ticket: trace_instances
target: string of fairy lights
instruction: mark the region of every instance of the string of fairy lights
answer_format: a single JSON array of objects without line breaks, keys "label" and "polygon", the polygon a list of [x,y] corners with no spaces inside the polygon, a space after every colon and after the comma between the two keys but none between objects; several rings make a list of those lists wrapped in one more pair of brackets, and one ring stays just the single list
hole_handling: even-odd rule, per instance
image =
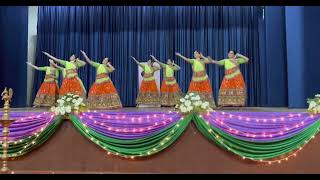
[{"label": "string of fairy lights", "polygon": [[54,120],[55,115],[51,113],[51,115],[47,117],[47,112],[44,112],[38,115],[33,115],[25,117],[19,118],[18,119],[15,123],[36,123],[40,124],[40,126],[35,128],[37,129],[31,133],[27,133],[31,135],[22,136],[14,140],[8,141],[9,147],[9,152],[11,152],[7,155],[11,158],[17,157],[26,154],[39,144],[39,139],[43,138],[44,134],[49,128],[49,126],[53,124],[54,123],[53,118]]},{"label": "string of fairy lights", "polygon": [[[105,150],[106,150],[108,155],[120,156],[121,157],[129,159],[133,159],[137,157],[141,157],[148,156],[155,154],[161,151],[167,147],[166,145],[171,145],[169,144],[173,143],[172,138],[177,131],[183,132],[189,123],[190,122],[184,123],[186,124],[181,126],[183,126],[183,128],[179,128],[181,127],[180,122],[184,120],[184,117],[181,117],[179,121],[174,124],[168,133],[167,132],[164,138],[159,139],[155,145],[147,151],[138,153],[137,155],[126,155],[119,152],[116,152],[112,150],[107,147],[106,143],[105,143],[98,139],[92,134],[93,130],[89,128],[86,124],[82,122],[78,122],[76,118],[74,120],[72,117],[72,121],[75,125],[80,131],[81,132],[85,132],[85,136],[89,138],[92,142],[96,144]],[[162,121],[164,122],[168,121],[172,121],[172,118],[170,118]],[[132,133],[137,133],[143,131],[134,131],[133,129]],[[144,119],[144,117],[140,117],[137,119]],[[123,131],[118,131],[114,130],[117,132],[125,132]],[[155,115],[153,115],[154,118],[158,117]],[[171,113],[173,112],[169,112],[169,114]],[[165,115],[162,116],[165,117]],[[109,118],[111,118],[110,115]],[[93,118],[92,116],[91,119]]]},{"label": "string of fairy lights", "polygon": [[[205,123],[207,132],[214,137],[216,141],[226,148],[227,150],[232,152],[242,158],[243,160],[248,159],[256,162],[265,163],[270,165],[274,163],[280,163],[283,161],[288,161],[290,158],[295,157],[298,155],[296,154],[303,150],[304,146],[310,142],[308,141],[310,141],[315,138],[315,136],[320,130],[320,125],[318,122],[316,130],[311,134],[309,138],[302,143],[302,145],[298,145],[293,152],[286,156],[285,157],[273,160],[269,160],[259,159],[243,156],[245,155],[240,155],[239,151],[235,149],[230,145],[226,144],[222,138],[213,130],[209,122],[202,119]],[[202,118],[201,116],[198,117]]]},{"label": "string of fairy lights", "polygon": [[[308,142],[315,138],[315,136],[320,130],[320,124],[316,119],[318,116],[305,113],[294,113],[284,114],[280,113],[261,118],[253,114],[245,115],[238,113],[216,111],[198,114],[191,114],[182,116],[180,113],[175,111],[139,114],[129,113],[109,113],[93,111],[88,111],[77,116],[71,115],[71,121],[79,131],[91,141],[107,151],[107,155],[112,155],[130,159],[149,156],[157,153],[165,149],[177,140],[192,120],[196,123],[196,125],[201,132],[229,151],[237,155],[243,159],[269,164],[279,163],[286,161],[296,156],[304,147]],[[62,117],[58,118],[52,113],[45,112],[40,114],[33,114],[29,116],[19,118],[15,123],[32,125],[37,128],[32,131],[9,140],[9,147],[13,146],[9,152],[9,157],[15,157],[24,155],[43,142],[53,133],[61,121]],[[306,129],[309,131],[296,141],[294,147],[285,147],[288,149],[276,153],[275,157],[247,155],[229,139],[224,136],[229,136],[239,141],[243,141],[248,143],[255,142],[260,138],[265,140],[284,137],[286,135],[295,136]],[[268,125],[275,128],[273,129],[254,131],[246,130],[242,130],[233,123],[235,119],[242,123],[254,126],[259,124],[258,128]],[[112,137],[112,134],[124,136],[128,135],[135,136],[131,139],[124,139]],[[131,146],[127,148],[123,147],[123,143]],[[139,147],[139,145],[147,145],[144,147]]]},{"label": "string of fairy lights", "polygon": [[[295,130],[301,126],[305,125],[305,121],[311,120],[314,119],[314,116],[312,115],[309,116],[305,119],[295,124],[291,125],[291,127],[285,126],[281,129],[276,131],[277,132],[269,133],[265,132],[261,132],[254,134],[249,133],[251,132],[242,131],[238,129],[235,129],[230,126],[226,123],[225,123],[224,119],[219,118],[219,116],[211,114],[206,114],[206,119],[211,119],[205,121],[211,121],[214,123],[218,124],[222,127],[224,127],[224,130],[231,134],[238,135],[242,135],[249,138],[257,138],[262,137],[262,138],[280,136],[285,134],[290,131],[294,131]],[[234,116],[229,116],[229,115],[225,117],[228,118],[232,119]],[[276,120],[272,120],[273,123],[277,122]],[[282,122],[283,121],[283,117],[280,118]],[[202,118],[204,116],[200,115],[198,115]],[[241,115],[239,118],[240,119],[242,119]],[[301,117],[301,115],[298,115],[298,117]],[[265,123],[265,121],[261,122],[264,123]],[[260,121],[255,121],[258,122]]]}]

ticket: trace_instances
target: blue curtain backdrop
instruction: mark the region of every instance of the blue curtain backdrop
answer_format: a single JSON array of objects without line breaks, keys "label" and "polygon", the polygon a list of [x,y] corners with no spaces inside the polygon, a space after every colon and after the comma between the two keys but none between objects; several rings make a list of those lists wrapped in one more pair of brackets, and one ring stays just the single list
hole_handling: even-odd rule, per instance
[{"label": "blue curtain backdrop", "polygon": [[26,63],[27,59],[27,50],[28,28],[28,6],[0,6],[0,56],[1,56],[0,60],[1,64],[0,71],[0,94],[5,87],[11,87],[14,91],[14,95],[12,101],[12,107],[25,107],[26,103],[27,71]]},{"label": "blue curtain backdrop", "polygon": [[[261,39],[261,27],[262,12],[260,7],[190,7],[165,6],[151,7],[146,6],[104,7],[52,7],[40,6],[38,16],[38,27],[36,61],[36,65],[41,66],[48,65],[48,59],[41,51],[46,51],[55,56],[62,59],[68,59],[71,54],[84,58],[80,55],[80,50],[84,50],[91,59],[101,62],[104,57],[110,57],[116,70],[110,75],[120,95],[122,101],[125,106],[134,106],[138,90],[137,65],[131,60],[130,56],[135,56],[138,60],[146,61],[151,54],[164,62],[168,58],[173,59],[182,68],[175,76],[183,91],[187,91],[192,74],[190,65],[175,56],[175,52],[179,52],[188,57],[193,57],[193,50],[198,50],[216,59],[222,59],[226,57],[229,50],[234,49],[250,58],[250,63],[240,66],[244,76],[248,91],[248,106],[273,106],[267,101],[266,82],[266,73],[263,69],[266,59],[261,57],[260,53]],[[224,68],[213,65],[207,65],[207,71],[213,86],[214,95],[217,100],[218,91],[224,74]],[[95,79],[95,69],[88,65],[79,69],[79,75],[88,91]],[[44,73],[36,73],[33,90],[34,96],[44,77]]]}]

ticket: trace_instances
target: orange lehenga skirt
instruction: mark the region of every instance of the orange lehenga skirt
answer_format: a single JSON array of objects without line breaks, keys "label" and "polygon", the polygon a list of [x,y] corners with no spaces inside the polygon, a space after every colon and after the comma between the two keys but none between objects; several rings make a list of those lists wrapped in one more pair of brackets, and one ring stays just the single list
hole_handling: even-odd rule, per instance
[{"label": "orange lehenga skirt", "polygon": [[110,79],[104,82],[98,83],[95,82],[91,87],[89,91],[87,102],[89,108],[92,109],[112,109],[121,108],[122,104],[119,96],[116,89],[113,84],[111,80]]},{"label": "orange lehenga skirt", "polygon": [[229,78],[224,77],[219,92],[218,105],[221,106],[245,106],[246,98],[246,88],[245,84],[244,79],[241,73],[239,73],[239,74],[232,78],[227,79]]},{"label": "orange lehenga skirt", "polygon": [[162,106],[174,106],[179,103],[180,100],[183,96],[183,94],[177,82],[176,82],[172,84],[166,83],[169,82],[173,82],[176,80],[173,78],[168,79],[167,77],[167,81],[165,78],[162,82],[161,88],[160,90],[161,96],[160,101]]},{"label": "orange lehenga skirt", "polygon": [[211,107],[215,107],[215,103],[214,101],[212,87],[208,78],[202,81],[197,81],[191,80],[191,84],[190,82],[188,93],[192,93],[191,92],[199,94],[202,100],[209,102],[210,106]]},{"label": "orange lehenga skirt", "polygon": [[56,81],[52,81],[54,82],[43,82],[40,87],[40,88],[37,93],[37,94],[33,103],[34,106],[38,107],[42,106],[47,107],[54,106],[58,97],[59,89]]},{"label": "orange lehenga skirt", "polygon": [[81,81],[77,75],[76,77],[68,78],[64,78],[59,92],[60,97],[65,95],[69,93],[71,93],[77,95],[78,95],[83,98],[84,102],[86,99],[86,92]]},{"label": "orange lehenga skirt", "polygon": [[159,94],[156,82],[157,81],[153,80],[146,81],[143,79],[141,83],[138,95],[136,100],[136,104],[139,105],[160,105],[160,101]]}]

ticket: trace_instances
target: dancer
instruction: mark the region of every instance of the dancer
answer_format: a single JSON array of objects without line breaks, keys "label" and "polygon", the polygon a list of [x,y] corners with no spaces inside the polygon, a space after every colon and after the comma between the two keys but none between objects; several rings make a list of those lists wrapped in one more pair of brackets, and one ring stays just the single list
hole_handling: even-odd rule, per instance
[{"label": "dancer", "polygon": [[83,98],[84,101],[86,98],[86,91],[81,80],[78,76],[77,70],[80,66],[81,67],[85,66],[85,62],[80,60],[73,55],[69,58],[69,61],[58,59],[51,55],[46,52],[42,52],[46,55],[53,60],[65,66],[65,77],[63,80],[59,93],[60,96],[63,96],[69,93],[73,94],[78,95]]},{"label": "dancer", "polygon": [[189,63],[192,64],[193,76],[190,84],[189,87],[188,93],[192,93],[191,92],[199,94],[202,99],[208,102],[210,107],[215,107],[215,103],[214,103],[212,87],[208,78],[208,76],[205,68],[205,64],[213,63],[209,60],[209,59],[205,57],[200,53],[198,51],[194,51],[194,55],[195,59],[186,58],[179,53],[175,54],[180,57]]},{"label": "dancer", "polygon": [[96,68],[96,80],[94,84],[90,88],[88,97],[87,102],[88,108],[93,109],[112,109],[121,108],[122,106],[120,98],[117,91],[108,75],[108,73],[110,73],[114,71],[114,67],[110,63],[108,58],[104,58],[101,64],[90,60],[84,51],[81,51],[86,61],[92,66]]},{"label": "dancer", "polygon": [[174,71],[176,71],[180,70],[180,67],[169,59],[168,59],[166,64],[159,61],[153,56],[151,54],[152,59],[160,65],[163,69],[163,76],[164,78],[162,82],[160,92],[161,96],[160,97],[160,101],[162,106],[174,106],[179,103],[179,100],[183,97],[183,93],[182,93],[178,83],[177,83],[175,78],[174,75]]},{"label": "dancer", "polygon": [[49,107],[54,106],[58,97],[59,90],[57,80],[59,75],[59,71],[55,68],[54,63],[55,62],[50,62],[50,66],[38,67],[34,65],[29,62],[27,62],[28,65],[33,68],[39,71],[45,71],[45,76],[44,80],[39,89],[36,95],[35,99],[33,103],[34,107]]},{"label": "dancer", "polygon": [[53,66],[60,71],[61,71],[61,73],[64,80],[66,73],[66,69],[57,65],[58,64],[55,64],[53,60],[49,59],[49,62],[52,63]]},{"label": "dancer", "polygon": [[160,68],[153,65],[154,61],[148,60],[147,64],[143,64],[141,63],[133,57],[132,57],[135,62],[142,68],[143,68],[143,80],[142,80],[137,99],[136,98],[136,103],[138,107],[147,106],[152,106],[159,107],[160,103],[159,94],[157,86],[154,75],[154,71],[155,72],[161,69]]},{"label": "dancer", "polygon": [[231,50],[228,54],[228,59],[224,59],[219,61],[214,60],[210,57],[208,57],[212,62],[221,66],[224,66],[225,70],[225,75],[221,84],[219,92],[218,105],[221,106],[245,106],[246,100],[246,88],[242,73],[241,72],[239,66],[241,64],[249,62],[249,58],[240,54],[233,50]]}]

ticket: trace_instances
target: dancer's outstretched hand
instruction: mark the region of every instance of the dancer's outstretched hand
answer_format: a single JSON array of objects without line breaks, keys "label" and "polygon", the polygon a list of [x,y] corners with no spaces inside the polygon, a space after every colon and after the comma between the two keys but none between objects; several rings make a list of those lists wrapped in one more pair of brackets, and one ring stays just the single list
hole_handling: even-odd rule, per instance
[{"label": "dancer's outstretched hand", "polygon": [[44,51],[42,51],[46,56],[50,56],[50,54]]},{"label": "dancer's outstretched hand", "polygon": [[156,60],[156,59],[153,55],[149,55],[153,58],[152,59]]}]

